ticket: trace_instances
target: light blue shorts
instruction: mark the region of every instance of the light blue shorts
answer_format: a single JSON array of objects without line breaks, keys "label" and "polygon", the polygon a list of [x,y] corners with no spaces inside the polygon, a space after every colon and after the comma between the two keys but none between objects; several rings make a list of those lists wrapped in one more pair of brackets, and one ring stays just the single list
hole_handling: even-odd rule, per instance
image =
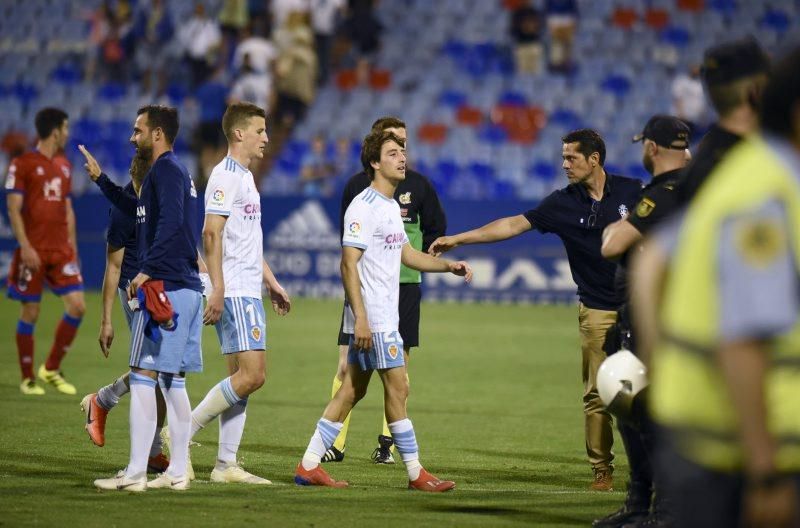
[{"label": "light blue shorts", "polygon": [[169,331],[161,329],[161,340],[158,344],[144,334],[144,317],[141,309],[134,312],[132,323],[132,338],[130,350],[130,367],[175,374],[183,372],[202,372],[202,356],[201,345],[203,305],[201,293],[188,289],[165,292],[178,316],[176,329]]},{"label": "light blue shorts", "polygon": [[248,297],[231,297],[224,299],[224,308],[222,316],[215,326],[220,344],[222,353],[227,354],[236,353],[251,350],[266,350],[266,334],[265,313],[262,300],[258,298]]},{"label": "light blue shorts", "polygon": [[367,351],[354,348],[354,337],[350,335],[350,342],[348,354],[348,364],[356,364],[360,365],[362,371],[388,369],[400,367],[404,366],[403,341],[398,331],[392,331],[390,332],[376,332],[372,333],[372,341],[373,345],[371,350]]},{"label": "light blue shorts", "polygon": [[121,303],[126,320],[128,326],[130,331],[134,312],[131,309],[128,304],[128,298],[127,291],[120,288],[118,288],[118,296]]}]

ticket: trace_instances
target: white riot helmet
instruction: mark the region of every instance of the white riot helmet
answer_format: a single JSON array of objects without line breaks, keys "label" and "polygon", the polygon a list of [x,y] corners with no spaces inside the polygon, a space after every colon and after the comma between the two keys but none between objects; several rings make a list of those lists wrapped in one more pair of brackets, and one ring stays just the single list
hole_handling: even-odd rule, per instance
[{"label": "white riot helmet", "polygon": [[608,411],[622,420],[628,420],[635,419],[635,403],[638,404],[637,398],[648,385],[646,366],[629,350],[623,349],[608,357],[601,365],[597,374],[597,385],[600,398],[606,406]]}]

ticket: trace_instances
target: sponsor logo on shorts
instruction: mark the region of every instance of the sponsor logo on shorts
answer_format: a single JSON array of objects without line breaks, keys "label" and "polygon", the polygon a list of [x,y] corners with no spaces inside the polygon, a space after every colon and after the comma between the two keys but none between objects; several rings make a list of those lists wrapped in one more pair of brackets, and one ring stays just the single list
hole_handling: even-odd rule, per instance
[{"label": "sponsor logo on shorts", "polygon": [[388,346],[388,353],[391,358],[392,359],[396,359],[398,355],[399,349],[398,345],[392,344]]},{"label": "sponsor logo on shorts", "polygon": [[62,273],[67,276],[75,276],[80,274],[80,270],[78,264],[75,262],[71,262],[64,265],[62,269]]},{"label": "sponsor logo on shorts", "polygon": [[253,326],[251,329],[251,334],[252,338],[256,341],[260,341],[261,337],[261,330],[258,326]]}]

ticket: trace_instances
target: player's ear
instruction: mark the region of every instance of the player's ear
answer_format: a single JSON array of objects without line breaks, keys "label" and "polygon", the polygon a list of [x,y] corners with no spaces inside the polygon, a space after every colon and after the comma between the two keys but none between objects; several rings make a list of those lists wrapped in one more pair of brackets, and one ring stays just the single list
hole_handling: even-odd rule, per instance
[{"label": "player's ear", "polygon": [[371,160],[370,165],[376,172],[380,167],[380,163],[377,161],[372,161]]}]

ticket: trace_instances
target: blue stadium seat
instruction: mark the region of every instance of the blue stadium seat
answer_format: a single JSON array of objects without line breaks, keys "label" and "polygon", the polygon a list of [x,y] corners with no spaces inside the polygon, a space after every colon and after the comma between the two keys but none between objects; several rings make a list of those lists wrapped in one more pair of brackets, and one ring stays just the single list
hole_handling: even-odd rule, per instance
[{"label": "blue stadium seat", "polygon": [[442,92],[438,98],[439,103],[448,107],[457,108],[467,103],[467,95],[462,91],[450,89]]},{"label": "blue stadium seat", "polygon": [[631,83],[629,79],[621,75],[612,74],[608,76],[602,81],[601,86],[602,89],[614,95],[619,98],[624,98],[630,91],[631,87]]},{"label": "blue stadium seat", "polygon": [[691,36],[688,30],[682,27],[676,26],[671,26],[663,30],[660,35],[662,41],[668,44],[670,44],[678,48],[685,48],[689,43],[691,39]]},{"label": "blue stadium seat", "polygon": [[526,106],[528,103],[527,97],[523,93],[509,90],[501,94],[498,100],[498,104],[504,105],[515,106]]},{"label": "blue stadium seat", "polygon": [[532,176],[543,181],[552,182],[557,178],[559,172],[559,168],[551,163],[544,161],[536,161],[531,167],[529,173]]},{"label": "blue stadium seat", "polygon": [[791,25],[791,21],[787,13],[775,8],[770,8],[765,13],[761,21],[762,26],[772,30],[781,35],[787,32]]},{"label": "blue stadium seat", "polygon": [[108,82],[97,89],[97,96],[99,100],[112,103],[121,100],[126,95],[126,88],[123,84],[115,82]]}]

